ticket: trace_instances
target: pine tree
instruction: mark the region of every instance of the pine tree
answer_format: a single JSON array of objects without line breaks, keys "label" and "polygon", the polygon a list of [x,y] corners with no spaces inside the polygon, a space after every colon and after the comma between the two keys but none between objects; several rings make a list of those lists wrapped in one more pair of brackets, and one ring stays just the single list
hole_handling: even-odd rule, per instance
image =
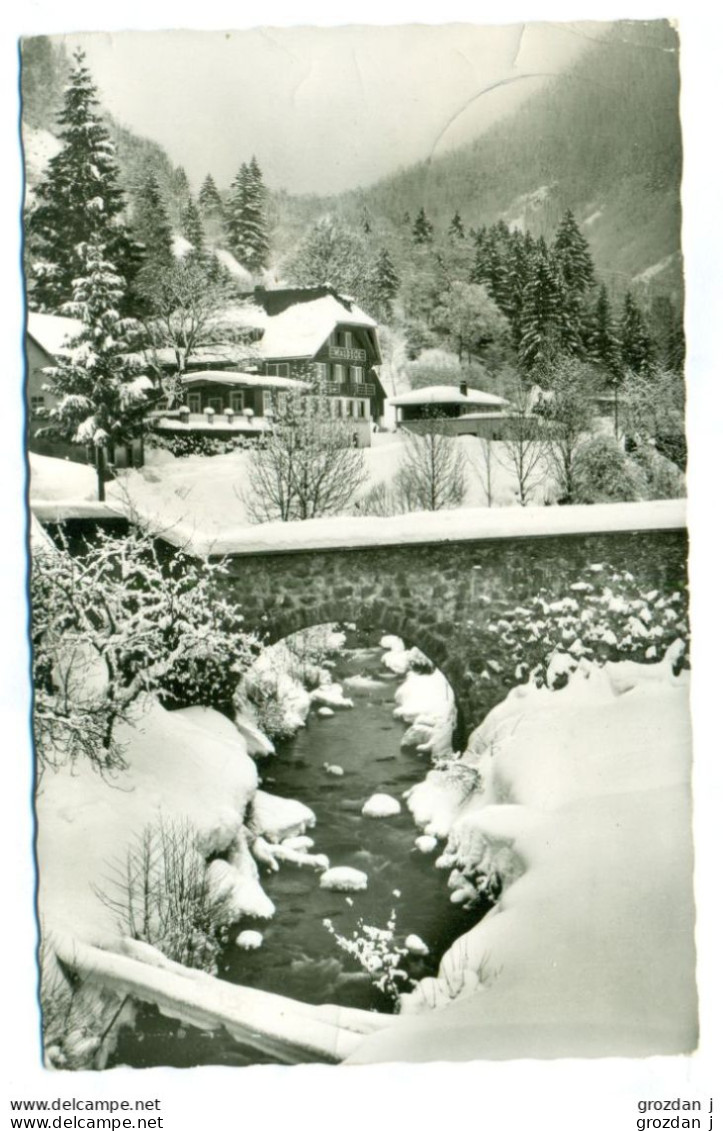
[{"label": "pine tree", "polygon": [[77,50],[60,117],[62,149],[50,160],[46,177],[36,188],[36,203],[28,217],[27,230],[32,265],[29,282],[33,305],[55,311],[73,296],[73,280],[81,273],[80,246],[96,240],[101,241],[121,270],[130,264],[131,244],[121,220],[124,205],[112,143],[98,111],[97,93],[82,52]]},{"label": "pine tree", "polygon": [[427,217],[423,206],[419,211],[415,219],[412,230],[413,241],[417,244],[424,244],[431,243],[433,235],[433,226]]},{"label": "pine tree", "polygon": [[605,285],[600,285],[598,297],[593,310],[587,350],[588,360],[602,368],[615,380],[620,376],[620,343]]},{"label": "pine tree", "polygon": [[269,252],[269,245],[266,215],[266,192],[261,171],[255,156],[252,157],[249,167],[248,188],[244,212],[244,220],[243,235],[245,256],[242,260],[250,270],[257,272],[268,264]]},{"label": "pine tree", "polygon": [[164,274],[171,269],[175,261],[173,246],[173,235],[167,211],[155,173],[149,172],[143,182],[135,200],[133,218],[133,230],[142,249],[140,269],[138,273],[137,288],[140,294],[147,295],[153,291]]},{"label": "pine tree", "polygon": [[228,199],[225,215],[226,230],[229,248],[234,255],[241,261],[243,250],[243,218],[248,193],[249,179],[249,167],[244,163],[240,167],[232,183]]},{"label": "pine tree", "polygon": [[585,351],[584,342],[587,330],[586,320],[587,316],[586,296],[594,283],[594,267],[588,244],[578,227],[572,211],[568,209],[559,226],[552,250],[555,267],[559,276],[562,295],[560,310],[560,336],[561,348],[570,356],[581,357]]},{"label": "pine tree", "polygon": [[183,236],[192,246],[192,251],[188,254],[194,254],[198,258],[203,258],[205,251],[205,241],[203,227],[199,210],[192,198],[189,197],[181,216],[181,228]]},{"label": "pine tree", "polygon": [[230,249],[239,261],[251,271],[258,271],[268,263],[269,248],[265,210],[265,190],[261,171],[254,156],[249,165],[242,165],[233,183],[227,213],[227,227]]},{"label": "pine tree", "polygon": [[63,306],[63,312],[82,321],[82,330],[70,344],[69,351],[49,373],[50,386],[59,403],[50,410],[48,431],[62,436],[72,442],[90,445],[94,448],[98,480],[98,498],[104,499],[104,472],[107,448],[112,441],[127,441],[142,432],[146,406],[142,379],[138,378],[138,366],[129,357],[135,323],[119,315],[123,296],[124,282],[107,256],[98,236],[78,247],[79,275],[75,281],[72,301]]},{"label": "pine tree", "polygon": [[400,280],[387,248],[383,248],[373,266],[370,279],[371,290],[376,296],[376,305],[380,318],[384,321],[389,321],[392,313],[392,303],[399,290]]},{"label": "pine tree", "polygon": [[203,182],[198,197],[198,207],[203,218],[217,218],[223,216],[223,203],[215,182],[212,176],[208,173]]},{"label": "pine tree", "polygon": [[654,351],[653,342],[645,318],[630,291],[625,294],[620,330],[621,358],[623,366],[636,374],[644,375],[650,372],[654,361]]},{"label": "pine tree", "polygon": [[529,372],[544,363],[559,350],[561,329],[561,309],[562,297],[559,277],[549,256],[540,244],[531,268],[530,277],[524,292],[522,310],[519,354],[522,365]]},{"label": "pine tree", "polygon": [[594,283],[594,267],[588,244],[578,227],[572,211],[568,209],[559,226],[553,247],[553,254],[566,292],[583,296]]},{"label": "pine tree", "polygon": [[450,223],[448,230],[448,235],[451,240],[461,240],[465,238],[465,229],[459,212],[457,209]]}]

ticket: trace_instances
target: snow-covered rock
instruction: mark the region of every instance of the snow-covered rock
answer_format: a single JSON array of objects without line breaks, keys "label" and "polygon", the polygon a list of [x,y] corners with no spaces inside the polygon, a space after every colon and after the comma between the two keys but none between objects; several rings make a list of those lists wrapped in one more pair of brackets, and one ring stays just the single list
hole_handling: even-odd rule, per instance
[{"label": "snow-covered rock", "polygon": [[363,816],[374,818],[385,818],[399,815],[401,812],[401,806],[398,800],[386,794],[378,793],[369,798],[364,804],[361,811]]},{"label": "snow-covered rock", "polygon": [[316,688],[310,694],[311,701],[315,704],[319,705],[319,714],[325,708],[352,708],[354,704],[352,700],[345,696],[343,686],[339,683],[330,683]]},{"label": "snow-covered rock", "polygon": [[244,874],[227,861],[216,859],[208,866],[207,877],[210,899],[222,900],[226,906],[228,921],[232,922],[247,916],[266,919],[272,917],[275,912],[274,904],[263,891],[257,879],[248,874]]},{"label": "snow-covered rock", "polygon": [[235,945],[243,950],[255,950],[260,948],[263,943],[263,933],[253,930],[245,930],[240,932],[235,941]]},{"label": "snow-covered rock", "polygon": [[320,878],[320,885],[322,889],[341,892],[362,891],[367,890],[368,876],[363,871],[347,866],[338,866],[325,871]]},{"label": "snow-covered rock", "polygon": [[336,764],[324,763],[323,765],[324,770],[328,775],[339,777],[344,776],[344,768]]},{"label": "snow-covered rock", "polygon": [[334,710],[327,706],[320,706],[317,711],[317,715],[320,717],[333,717],[335,713]]},{"label": "snow-covered rock", "polygon": [[254,795],[250,810],[249,827],[252,832],[274,842],[278,842],[290,836],[303,835],[307,829],[315,827],[316,817],[312,810],[297,800],[279,797],[258,789]]},{"label": "snow-covered rock", "polygon": [[426,956],[429,952],[429,948],[419,936],[415,934],[410,934],[405,938],[404,945],[410,954],[417,956]]},{"label": "snow-covered rock", "polygon": [[415,839],[415,846],[422,854],[429,854],[435,851],[439,843],[436,837],[423,834]]}]

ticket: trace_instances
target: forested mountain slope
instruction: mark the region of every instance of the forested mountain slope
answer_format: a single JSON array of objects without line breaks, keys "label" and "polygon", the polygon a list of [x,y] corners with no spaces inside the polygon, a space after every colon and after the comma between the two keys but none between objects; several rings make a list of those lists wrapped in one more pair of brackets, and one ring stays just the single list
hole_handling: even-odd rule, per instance
[{"label": "forested mountain slope", "polygon": [[[603,38],[591,38],[589,49],[571,69],[468,146],[401,171],[366,189],[317,203],[320,212],[335,207],[349,218],[369,216],[390,233],[402,230],[422,207],[438,232],[445,232],[456,210],[467,227],[488,225],[499,219],[549,240],[568,207],[574,212],[590,244],[598,273],[616,291],[632,280],[653,281],[670,293],[680,292],[680,189],[682,150],[678,114],[679,80],[677,35],[666,22],[618,22]],[[286,201],[289,228],[313,210],[310,200]]]}]

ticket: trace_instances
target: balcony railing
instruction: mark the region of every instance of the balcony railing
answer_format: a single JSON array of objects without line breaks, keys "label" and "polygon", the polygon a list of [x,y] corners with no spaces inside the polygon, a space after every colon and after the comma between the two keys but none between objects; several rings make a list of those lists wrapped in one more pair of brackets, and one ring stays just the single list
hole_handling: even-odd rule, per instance
[{"label": "balcony railing", "polygon": [[375,387],[372,383],[336,382],[326,382],[323,387],[325,393],[330,396],[357,397],[373,398],[375,394]]}]

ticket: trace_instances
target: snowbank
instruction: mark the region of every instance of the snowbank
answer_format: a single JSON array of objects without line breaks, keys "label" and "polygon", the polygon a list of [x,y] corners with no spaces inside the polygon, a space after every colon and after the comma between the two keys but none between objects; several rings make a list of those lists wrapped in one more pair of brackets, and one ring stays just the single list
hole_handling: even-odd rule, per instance
[{"label": "snowbank", "polygon": [[29,452],[30,476],[30,497],[33,502],[42,500],[55,502],[97,500],[97,478],[94,469],[87,465]]},{"label": "snowbank", "polygon": [[474,869],[499,868],[505,886],[496,908],[446,952],[437,979],[426,979],[403,1001],[402,1018],[393,1033],[370,1036],[350,1058],[351,1062],[657,1055],[691,1051],[697,1040],[690,792],[690,729],[687,674],[674,677],[670,663],[625,666],[624,682],[615,666],[577,672],[564,690],[528,687],[511,695],[491,712],[470,743],[467,770],[480,775],[480,784],[455,806],[439,787],[439,770],[413,791],[416,814],[428,828],[450,826],[445,863],[452,868],[454,893],[481,879]]},{"label": "snowbank", "polygon": [[[409,671],[404,681],[396,691],[394,716],[411,724],[401,740],[401,746],[416,748],[419,753],[432,755],[433,760],[444,759],[452,754],[453,733],[456,723],[456,707],[452,689],[441,671],[436,669],[428,673]],[[416,648],[409,653],[392,652],[387,654],[393,659],[416,654],[422,656]]]},{"label": "snowbank", "polygon": [[[149,697],[138,707],[134,725],[119,725],[117,730],[128,768],[109,781],[82,761],[72,770],[44,771],[37,799],[40,916],[46,933],[65,933],[84,940],[115,945],[121,932],[116,916],[96,894],[100,889],[115,895],[108,881],[118,867],[122,868],[129,850],[146,826],[154,824],[160,819],[187,821],[199,832],[199,847],[204,855],[226,851],[233,845],[242,828],[244,814],[258,783],[255,766],[233,724],[212,710],[200,707],[170,713]],[[244,878],[251,902],[266,898],[251,873]]]}]

